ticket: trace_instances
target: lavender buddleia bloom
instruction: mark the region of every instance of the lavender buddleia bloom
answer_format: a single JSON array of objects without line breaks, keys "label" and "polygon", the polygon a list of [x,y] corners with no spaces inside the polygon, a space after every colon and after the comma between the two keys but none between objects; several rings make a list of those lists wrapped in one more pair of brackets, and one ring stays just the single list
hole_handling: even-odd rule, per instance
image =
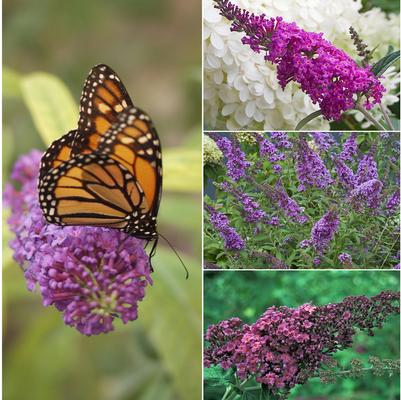
[{"label": "lavender buddleia bloom", "polygon": [[148,258],[142,246],[142,241],[115,230],[91,227],[62,227],[48,224],[44,219],[38,200],[37,183],[41,153],[37,151],[33,151],[19,159],[15,165],[11,177],[21,187],[18,191],[11,184],[7,184],[5,191],[5,204],[12,210],[8,223],[15,237],[9,244],[14,251],[14,258],[24,271],[28,289],[32,291],[39,286],[44,306],[54,306],[64,314],[64,322],[87,336],[113,331],[113,322],[117,316],[124,323],[138,319],[138,302],[144,298],[146,285],[153,283],[150,277],[151,271]]},{"label": "lavender buddleia bloom", "polygon": [[376,161],[374,159],[375,147],[373,147],[367,154],[363,156],[359,162],[357,171],[356,176],[356,184],[359,185],[363,183],[374,179],[378,180],[378,174]]},{"label": "lavender buddleia bloom", "polygon": [[300,184],[298,188],[299,191],[302,191],[309,187],[325,188],[334,182],[322,159],[311,149],[306,141],[303,138],[299,140],[297,153],[296,154],[296,171]]},{"label": "lavender buddleia bloom", "polygon": [[259,154],[261,158],[266,158],[273,164],[273,168],[274,172],[279,173],[281,172],[281,166],[277,164],[280,160],[281,161],[285,160],[285,154],[279,151],[275,144],[261,134],[255,134],[259,145]]},{"label": "lavender buddleia bloom", "polygon": [[338,157],[341,161],[345,162],[346,161],[352,162],[357,154],[358,147],[356,139],[356,134],[352,133],[343,144],[342,150]]},{"label": "lavender buddleia bloom", "polygon": [[303,224],[308,221],[308,217],[303,214],[303,211],[296,201],[290,197],[288,195],[280,180],[278,180],[275,186],[274,192],[272,195],[274,200],[279,208],[283,211],[285,215],[294,219],[297,223]]},{"label": "lavender buddleia bloom", "polygon": [[389,197],[386,203],[386,209],[389,211],[397,210],[399,208],[400,202],[400,193],[399,189]]},{"label": "lavender buddleia bloom", "polygon": [[224,17],[232,22],[231,30],[245,33],[242,39],[243,44],[248,45],[256,53],[264,53],[267,61],[277,65],[277,79],[283,89],[292,81],[297,82],[303,91],[309,95],[313,103],[318,103],[325,119],[339,120],[343,112],[355,108],[357,96],[364,99],[363,106],[368,109],[381,102],[385,89],[377,77],[373,73],[370,66],[361,67],[342,50],[337,48],[331,43],[323,38],[323,33],[307,32],[295,24],[285,22],[282,17],[268,18],[263,15],[256,15],[243,10],[226,0],[215,0],[216,6]]},{"label": "lavender buddleia bloom", "polygon": [[244,214],[245,221],[250,223],[254,223],[262,221],[266,218],[266,214],[261,208],[258,202],[254,200],[248,195],[234,188],[231,184],[227,182],[222,183],[217,186],[222,190],[233,195],[240,204]]},{"label": "lavender buddleia bloom", "polygon": [[341,263],[342,264],[349,267],[352,266],[352,256],[350,254],[346,253],[341,253],[338,257],[338,258]]},{"label": "lavender buddleia bloom", "polygon": [[330,210],[317,222],[313,225],[311,232],[311,242],[318,254],[322,254],[326,249],[330,243],[333,239],[336,232],[339,226],[339,218],[338,213],[334,210]]},{"label": "lavender buddleia bloom", "polygon": [[339,181],[344,187],[348,189],[348,190],[353,189],[357,182],[357,179],[352,169],[346,165],[342,158],[338,157],[333,157],[333,162],[334,160],[337,176]]},{"label": "lavender buddleia bloom", "polygon": [[330,148],[335,142],[332,136],[332,134],[324,132],[313,132],[315,133],[311,133],[312,137],[318,148],[320,152],[324,153],[328,151]]},{"label": "lavender buddleia bloom", "polygon": [[227,216],[221,213],[216,210],[211,206],[205,204],[205,208],[209,214],[210,221],[213,226],[223,239],[225,244],[225,248],[229,250],[242,250],[245,246],[245,242],[236,231],[233,227],[230,226],[230,222]]},{"label": "lavender buddleia bloom", "polygon": [[245,155],[237,144],[233,141],[223,136],[214,135],[212,136],[220,150],[224,155],[226,159],[227,175],[236,182],[246,175],[246,169],[251,165],[246,159]]},{"label": "lavender buddleia bloom", "polygon": [[287,133],[283,132],[270,132],[270,136],[272,140],[274,140],[278,148],[280,148],[289,149],[293,147],[293,145],[288,136]]},{"label": "lavender buddleia bloom", "polygon": [[366,207],[373,209],[377,209],[379,205],[381,197],[381,193],[383,186],[382,182],[376,179],[372,179],[359,185],[351,191],[349,196],[351,204],[353,205],[354,209],[360,212]]}]

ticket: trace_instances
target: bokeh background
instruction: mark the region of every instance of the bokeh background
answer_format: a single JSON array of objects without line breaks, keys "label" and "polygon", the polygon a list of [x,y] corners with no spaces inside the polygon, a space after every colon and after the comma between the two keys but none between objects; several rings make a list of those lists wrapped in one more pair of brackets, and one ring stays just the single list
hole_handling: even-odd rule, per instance
[{"label": "bokeh background", "polygon": [[[154,263],[154,286],[148,288],[145,299],[139,306],[139,319],[125,326],[119,324],[114,333],[87,338],[63,324],[61,314],[51,307],[43,308],[39,292],[28,293],[20,267],[13,261],[7,243],[11,236],[3,223],[3,398],[9,400],[97,399],[101,400],[200,399],[201,395],[201,245],[200,241],[201,217],[201,133],[201,4],[182,0],[73,0],[66,2],[47,0],[5,0],[3,4],[3,184],[8,181],[12,165],[19,156],[34,148],[44,150],[48,145],[46,137],[58,137],[66,132],[51,132],[51,127],[42,122],[71,108],[78,119],[78,102],[83,83],[91,67],[98,63],[107,63],[118,73],[135,103],[151,115],[162,141],[165,170],[165,187],[159,217],[159,229],[183,256],[190,273],[189,281],[185,281],[185,273],[174,255],[161,239]],[[44,90],[37,86],[37,77],[51,78]],[[47,106],[41,115],[36,106],[47,96]],[[61,100],[70,99],[68,108]],[[52,93],[52,86],[60,91]],[[38,71],[47,73],[39,76]]]},{"label": "bokeh background", "polygon": [[[211,324],[215,324],[222,320],[236,316],[240,318],[246,323],[254,323],[267,308],[273,305],[295,307],[308,302],[320,305],[337,302],[350,295],[362,295],[373,296],[384,290],[400,291],[400,277],[398,271],[232,271],[223,271],[219,272],[205,271],[204,286],[204,331]],[[305,385],[296,387],[290,395],[289,400],[377,400],[381,399],[394,400],[399,399],[399,376],[381,377],[366,374],[362,378],[338,380],[336,384],[323,385],[318,379],[311,379]],[[336,353],[334,357],[342,367],[349,366],[351,359],[359,359],[366,365],[369,356],[392,359],[399,359],[400,337],[400,316],[393,316],[388,319],[381,330],[375,330],[375,336],[370,337],[365,334],[356,334],[352,348]],[[221,387],[210,387],[205,384],[205,400],[221,399],[225,390]]]}]

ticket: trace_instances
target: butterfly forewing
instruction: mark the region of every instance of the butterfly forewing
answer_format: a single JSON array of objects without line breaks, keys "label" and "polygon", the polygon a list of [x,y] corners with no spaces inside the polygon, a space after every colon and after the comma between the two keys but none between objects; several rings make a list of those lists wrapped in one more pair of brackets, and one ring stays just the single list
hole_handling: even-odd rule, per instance
[{"label": "butterfly forewing", "polygon": [[85,83],[81,97],[80,106],[80,117],[78,123],[78,133],[75,138],[73,155],[81,153],[89,153],[96,150],[102,135],[115,123],[120,112],[129,107],[132,107],[133,104],[125,88],[117,74],[109,67],[103,64],[93,67]]}]

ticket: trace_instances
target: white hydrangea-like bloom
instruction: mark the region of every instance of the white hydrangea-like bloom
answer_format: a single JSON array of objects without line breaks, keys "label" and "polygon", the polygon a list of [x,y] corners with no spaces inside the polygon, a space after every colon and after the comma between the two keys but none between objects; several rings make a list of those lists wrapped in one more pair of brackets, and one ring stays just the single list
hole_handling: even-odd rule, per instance
[{"label": "white hydrangea-like bloom", "polygon": [[[214,8],[214,0],[204,0],[204,120],[206,129],[233,130],[293,130],[302,119],[320,108],[312,103],[308,95],[302,92],[297,83],[291,82],[283,91],[276,78],[276,66],[264,60],[264,54],[258,54],[252,51],[249,46],[241,44],[242,32],[230,32],[230,22],[220,15],[218,10]],[[398,47],[399,29],[399,15],[392,15],[388,18],[381,10],[375,8],[365,13],[360,12],[362,5],[360,0],[338,0],[331,2],[324,0],[235,0],[235,4],[257,14],[265,13],[269,17],[282,16],[286,22],[295,22],[306,31],[323,32],[325,38],[355,57],[356,51],[350,38],[349,29],[352,25],[364,40],[372,47],[380,45],[375,54],[376,59],[386,54],[389,44]],[[388,83],[384,82],[385,87],[391,90],[384,96],[384,105],[392,105],[398,100],[395,92],[399,78],[394,69],[392,73],[386,73]],[[330,130],[329,122],[320,117],[309,123],[304,129],[317,130]]]},{"label": "white hydrangea-like bloom", "polygon": [[218,164],[222,161],[223,157],[223,154],[216,144],[213,139],[212,139],[207,135],[203,135],[203,156],[204,164],[207,165],[213,165]]}]

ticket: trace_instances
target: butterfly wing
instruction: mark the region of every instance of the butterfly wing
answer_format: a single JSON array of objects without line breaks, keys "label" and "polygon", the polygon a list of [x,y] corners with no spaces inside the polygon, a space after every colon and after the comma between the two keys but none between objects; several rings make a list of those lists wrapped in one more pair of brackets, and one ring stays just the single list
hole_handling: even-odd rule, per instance
[{"label": "butterfly wing", "polygon": [[125,110],[118,116],[118,120],[102,138],[99,145],[99,152],[107,155],[125,167],[135,178],[143,190],[148,205],[147,214],[147,218],[156,219],[161,198],[162,182],[162,165],[160,141],[156,131],[151,120],[147,114],[139,109],[134,107]]},{"label": "butterfly wing", "polygon": [[95,153],[79,155],[61,164],[40,180],[39,187],[39,200],[44,215],[48,222],[60,225],[84,225],[110,227],[124,231],[140,238],[149,239],[155,236],[155,220],[152,226],[146,218],[148,206],[143,190],[138,182],[125,167],[105,155]]},{"label": "butterfly wing", "polygon": [[120,112],[129,107],[133,106],[132,101],[118,75],[109,67],[103,64],[99,64],[92,68],[84,85],[80,102],[80,114],[77,133],[73,146],[73,155],[84,153],[89,153],[96,150],[101,138],[114,122],[115,123]]},{"label": "butterfly wing", "polygon": [[54,141],[44,154],[41,160],[39,176],[41,178],[48,173],[51,169],[55,168],[64,162],[70,159],[73,144],[77,130],[74,130],[69,132],[56,141]]}]

